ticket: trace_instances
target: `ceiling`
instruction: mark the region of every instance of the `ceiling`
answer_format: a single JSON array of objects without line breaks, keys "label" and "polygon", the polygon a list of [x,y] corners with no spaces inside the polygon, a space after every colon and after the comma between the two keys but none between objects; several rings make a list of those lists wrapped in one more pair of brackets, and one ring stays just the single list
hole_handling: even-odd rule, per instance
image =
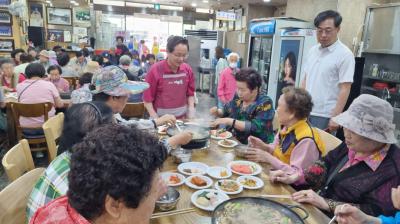
[{"label": "ceiling", "polygon": [[158,3],[164,5],[171,5],[188,7],[192,7],[192,3],[196,4],[196,8],[213,9],[225,8],[234,7],[238,7],[239,5],[254,4],[260,4],[268,6],[279,6],[286,5],[287,1],[288,0],[272,0],[269,2],[263,2],[263,0],[125,0],[128,1],[132,2],[149,3],[153,3],[151,4]]},{"label": "ceiling", "polygon": [[[229,9],[232,7],[239,7],[239,4],[243,6],[249,4],[261,4],[267,6],[279,6],[286,5],[287,0],[272,0],[269,2],[263,2],[263,0],[112,0],[109,2],[113,1],[124,2],[122,1],[141,3],[153,4],[157,3],[163,5],[168,5],[188,7],[193,7],[192,4],[194,3],[197,5],[193,8],[212,9]],[[47,0],[52,2],[54,6],[62,7],[66,7],[73,6],[68,0]],[[89,0],[75,0],[81,6],[85,6]],[[94,0],[90,0],[91,3]],[[42,0],[43,2],[46,0]]]}]

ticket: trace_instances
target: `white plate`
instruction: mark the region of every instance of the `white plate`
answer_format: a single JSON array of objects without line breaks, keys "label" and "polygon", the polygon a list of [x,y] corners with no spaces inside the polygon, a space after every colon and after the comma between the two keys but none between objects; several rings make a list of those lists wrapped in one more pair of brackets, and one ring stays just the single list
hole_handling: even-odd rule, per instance
[{"label": "white plate", "polygon": [[[240,160],[236,161],[233,161],[229,163],[227,167],[234,173],[240,175],[257,175],[261,173],[262,172],[262,168],[259,164],[249,161]],[[252,167],[253,171],[252,173],[243,173],[236,171],[232,169],[232,165],[247,165]]]},{"label": "white plate", "polygon": [[[208,175],[216,179],[225,179],[231,177],[232,173],[231,170],[225,167],[217,166],[213,166],[215,167],[210,167],[207,172]],[[222,171],[226,171],[227,175],[227,176],[222,177],[220,174]]]},{"label": "white plate", "polygon": [[[209,177],[200,175],[195,175],[191,176],[187,178],[186,177],[185,184],[189,187],[195,189],[203,189],[211,187],[213,182]],[[200,186],[194,185],[192,182],[191,184],[191,179],[195,177],[199,177],[206,181],[207,183],[208,184],[204,186]]]},{"label": "white plate", "polygon": [[[264,185],[264,184],[263,180],[257,177],[248,175],[246,176],[241,176],[237,178],[237,182],[238,182],[244,187],[242,188],[249,189],[259,189],[263,187]],[[246,179],[250,179],[255,181],[256,182],[256,186],[254,187],[252,187],[242,184],[242,180],[243,181]]]},{"label": "white plate", "polygon": [[[203,210],[209,211],[213,211],[218,205],[227,200],[229,200],[229,196],[224,193],[223,192],[211,189],[207,189],[203,190],[200,190],[193,193],[191,197],[191,202],[197,207]],[[211,205],[206,207],[199,204],[196,201],[199,195],[204,192],[212,193],[216,193],[217,201],[215,204]]]},{"label": "white plate", "polygon": [[[182,185],[185,181],[186,177],[181,174],[173,172],[164,172],[160,174],[162,178],[167,184],[169,186],[173,186],[171,187],[178,186]],[[176,176],[181,180],[180,182],[175,184],[169,183],[169,180],[170,176]]]},{"label": "white plate", "polygon": [[[205,164],[200,162],[186,162],[188,163],[183,163],[178,166],[178,171],[183,174],[186,175],[202,175],[206,174],[206,173],[208,169],[208,165]],[[186,169],[191,169],[192,171],[194,170],[199,172],[191,172],[191,173],[183,171]]]},{"label": "white plate", "polygon": [[[157,130],[158,134],[165,135],[167,134],[167,130],[168,126],[167,125],[163,125],[158,127],[157,126]],[[164,129],[166,131],[161,131]]]},{"label": "white plate", "polygon": [[[200,126],[200,124],[196,122],[186,122],[183,124],[188,125],[195,125]],[[183,122],[182,121],[182,123],[183,123]]]},{"label": "white plate", "polygon": [[[218,145],[226,148],[233,148],[238,145],[238,142],[234,141],[235,140],[226,139],[224,140],[222,140],[218,141]],[[232,145],[227,145],[223,144],[224,141],[228,141],[232,143]]]},{"label": "white plate", "polygon": [[210,136],[212,139],[219,140],[227,139],[232,137],[233,136],[231,132],[227,131],[224,131],[227,133],[225,137],[221,137],[213,135],[214,134],[211,134],[213,131],[218,131],[216,130],[211,130],[210,132],[211,135]]},{"label": "white plate", "polygon": [[[243,190],[243,186],[238,182],[234,180],[218,180],[215,184],[215,188],[220,191],[221,191],[229,195],[232,195],[241,193]],[[239,189],[237,191],[231,192],[223,190],[219,185],[219,182],[225,182],[223,181],[231,182],[235,182],[239,187]]]}]

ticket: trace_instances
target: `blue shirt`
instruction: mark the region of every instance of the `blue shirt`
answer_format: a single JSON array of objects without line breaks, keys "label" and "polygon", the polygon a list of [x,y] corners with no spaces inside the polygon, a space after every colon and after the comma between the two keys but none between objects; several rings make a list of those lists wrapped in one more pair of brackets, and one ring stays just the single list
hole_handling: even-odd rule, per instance
[{"label": "blue shirt", "polygon": [[379,216],[380,221],[381,219],[382,224],[400,224],[400,211],[398,211],[395,216],[396,217],[389,217],[383,216]]}]

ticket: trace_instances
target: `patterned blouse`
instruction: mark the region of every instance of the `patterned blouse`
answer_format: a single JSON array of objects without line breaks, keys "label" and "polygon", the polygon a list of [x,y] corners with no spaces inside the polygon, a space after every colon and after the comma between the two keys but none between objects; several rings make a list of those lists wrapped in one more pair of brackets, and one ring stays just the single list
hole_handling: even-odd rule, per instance
[{"label": "patterned blouse", "polygon": [[90,90],[89,89],[89,84],[85,84],[84,86],[79,89],[72,91],[71,96],[71,100],[72,104],[76,104],[81,103],[92,101],[92,94]]},{"label": "patterned blouse", "polygon": [[241,121],[245,121],[245,131],[232,130],[235,136],[242,144],[247,144],[247,140],[250,135],[257,137],[267,143],[273,143],[274,137],[272,122],[275,112],[273,108],[273,104],[271,98],[264,93],[262,91],[257,97],[255,102],[254,102],[245,108],[243,106],[243,101],[239,99],[236,94],[233,100],[225,105],[223,111],[223,117],[229,117]]},{"label": "patterned blouse", "polygon": [[303,172],[303,176],[306,186],[310,187],[324,197],[330,208],[330,214],[332,214],[337,206],[344,203],[350,203],[359,208],[365,213],[373,216],[377,216],[382,214],[391,216],[395,214],[396,210],[391,200],[391,189],[400,185],[400,149],[394,144],[384,148],[373,155],[363,158],[356,158],[353,151],[348,149],[346,145],[343,143],[335,149],[331,151],[324,157],[316,162]]}]

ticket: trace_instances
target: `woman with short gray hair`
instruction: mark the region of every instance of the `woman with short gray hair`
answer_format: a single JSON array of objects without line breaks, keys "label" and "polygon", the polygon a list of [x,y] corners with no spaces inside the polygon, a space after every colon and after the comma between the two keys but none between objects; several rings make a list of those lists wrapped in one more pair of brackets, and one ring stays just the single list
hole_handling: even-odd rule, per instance
[{"label": "woman with short gray hair", "polygon": [[224,105],[230,102],[233,98],[235,94],[237,88],[236,85],[235,74],[239,72],[239,68],[238,70],[237,65],[239,59],[239,55],[237,53],[231,52],[227,57],[228,65],[220,74],[217,90],[218,100],[218,109],[222,109]]},{"label": "woman with short gray hair", "polygon": [[119,67],[123,70],[130,81],[139,81],[139,76],[140,68],[132,65],[132,59],[131,57],[127,55],[124,55],[120,57],[119,62],[120,63]]}]

